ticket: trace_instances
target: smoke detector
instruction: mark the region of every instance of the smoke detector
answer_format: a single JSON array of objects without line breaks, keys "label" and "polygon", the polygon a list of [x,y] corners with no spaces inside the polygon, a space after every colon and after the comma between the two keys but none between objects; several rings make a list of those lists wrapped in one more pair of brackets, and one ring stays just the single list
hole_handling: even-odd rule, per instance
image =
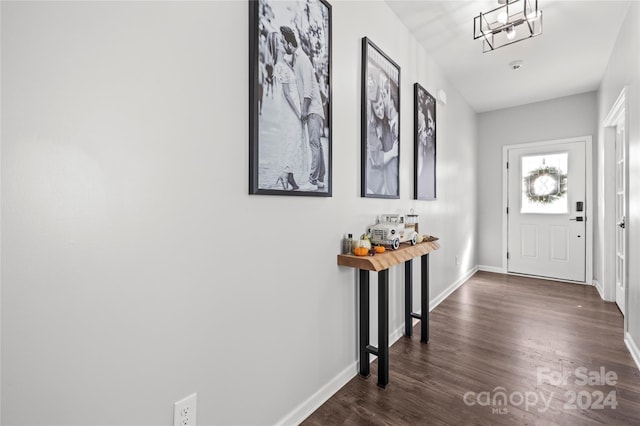
[{"label": "smoke detector", "polygon": [[519,70],[523,65],[523,61],[521,60],[516,60],[509,63],[509,67],[513,70]]}]

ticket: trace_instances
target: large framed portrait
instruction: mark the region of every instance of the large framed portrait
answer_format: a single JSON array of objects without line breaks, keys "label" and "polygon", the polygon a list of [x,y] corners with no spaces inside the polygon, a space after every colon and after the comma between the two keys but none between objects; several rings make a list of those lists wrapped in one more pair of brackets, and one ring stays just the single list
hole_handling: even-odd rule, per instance
[{"label": "large framed portrait", "polygon": [[331,6],[326,0],[249,0],[249,193],[269,195],[296,195],[330,197],[332,193],[331,66]]},{"label": "large framed portrait", "polygon": [[400,117],[400,67],[367,38],[362,39],[362,93],[361,130],[361,196],[379,198],[399,198]]},{"label": "large framed portrait", "polygon": [[436,200],[436,99],[418,83],[414,83],[414,90],[414,199],[419,200]]}]

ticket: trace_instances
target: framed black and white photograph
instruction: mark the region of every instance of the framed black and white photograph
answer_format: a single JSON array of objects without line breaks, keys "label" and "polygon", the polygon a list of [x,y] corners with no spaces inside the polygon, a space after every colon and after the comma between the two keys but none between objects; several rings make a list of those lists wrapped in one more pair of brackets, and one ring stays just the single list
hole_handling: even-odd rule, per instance
[{"label": "framed black and white photograph", "polygon": [[361,123],[361,197],[388,198],[399,199],[399,165],[400,143],[400,67],[367,38],[362,39],[362,100]]},{"label": "framed black and white photograph", "polygon": [[436,99],[418,83],[414,83],[414,90],[414,174],[414,199],[419,200],[436,200]]},{"label": "framed black and white photograph", "polygon": [[331,5],[325,0],[249,0],[249,193],[269,195],[296,195],[330,197],[332,192],[331,74]]}]

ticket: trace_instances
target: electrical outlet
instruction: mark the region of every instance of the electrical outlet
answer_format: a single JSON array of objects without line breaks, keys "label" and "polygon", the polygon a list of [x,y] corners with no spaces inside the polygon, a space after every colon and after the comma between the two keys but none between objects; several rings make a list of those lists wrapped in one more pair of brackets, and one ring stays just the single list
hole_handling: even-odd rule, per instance
[{"label": "electrical outlet", "polygon": [[460,259],[458,255],[456,255],[455,258],[455,263],[456,265],[460,265]]},{"label": "electrical outlet", "polygon": [[192,393],[194,394],[188,396],[181,400],[174,403],[174,426],[196,426],[196,415],[197,393]]}]

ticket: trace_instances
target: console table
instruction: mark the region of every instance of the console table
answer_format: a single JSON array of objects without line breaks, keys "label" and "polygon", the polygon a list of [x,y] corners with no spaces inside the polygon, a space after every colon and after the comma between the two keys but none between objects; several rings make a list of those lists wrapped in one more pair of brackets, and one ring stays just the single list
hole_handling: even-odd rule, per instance
[{"label": "console table", "polygon": [[[388,269],[393,266],[404,262],[405,268],[405,335],[411,337],[413,332],[412,318],[421,319],[421,343],[428,343],[429,337],[429,270],[428,261],[430,252],[437,250],[439,246],[436,241],[419,243],[413,246],[403,243],[398,250],[388,250],[383,253],[378,253],[374,256],[357,256],[349,254],[340,254],[337,258],[337,265],[351,267],[359,269],[359,320],[360,324],[359,337],[359,374],[365,377],[370,376],[369,354],[378,355],[378,386],[385,388],[389,380],[388,370],[389,366],[389,296]],[[378,272],[378,348],[369,344],[370,334],[369,309],[369,271]],[[412,296],[412,259],[421,256],[421,314],[412,312],[413,301]]]}]

